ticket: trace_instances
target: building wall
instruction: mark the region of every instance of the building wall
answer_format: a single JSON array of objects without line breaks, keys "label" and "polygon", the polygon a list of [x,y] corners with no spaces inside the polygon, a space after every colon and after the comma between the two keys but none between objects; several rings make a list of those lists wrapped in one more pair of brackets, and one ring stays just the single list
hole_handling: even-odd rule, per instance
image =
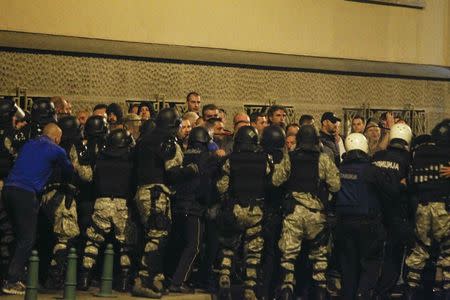
[{"label": "building wall", "polygon": [[183,1],[171,0],[63,0],[0,0],[0,30],[19,31],[123,41],[241,50],[325,57],[329,57],[450,66],[450,40],[449,36],[450,0],[427,0],[426,9],[417,9],[360,3],[343,0],[233,0],[226,1],[196,0]]},{"label": "building wall", "polygon": [[13,52],[0,51],[0,94],[14,94],[16,87],[26,87],[30,96],[43,96],[62,95],[68,97],[73,103],[75,111],[85,108],[90,108],[98,102],[123,102],[128,99],[155,99],[156,95],[164,95],[164,99],[184,101],[186,93],[195,90],[201,94],[203,104],[213,102],[227,110],[231,114],[242,109],[244,104],[267,104],[271,101],[294,107],[298,116],[303,113],[310,113],[318,117],[325,111],[335,111],[342,115],[342,108],[360,107],[364,102],[374,108],[390,108],[401,109],[410,104],[416,109],[426,109],[429,128],[445,116],[450,117],[450,82],[342,75],[291,71],[281,71],[221,66],[158,62],[135,59],[126,59]]}]

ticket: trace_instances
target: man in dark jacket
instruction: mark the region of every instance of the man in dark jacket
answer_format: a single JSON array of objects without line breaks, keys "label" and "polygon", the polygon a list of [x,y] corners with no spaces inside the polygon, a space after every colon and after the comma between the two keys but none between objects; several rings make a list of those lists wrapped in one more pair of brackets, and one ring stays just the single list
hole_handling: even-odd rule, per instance
[{"label": "man in dark jacket", "polygon": [[372,299],[383,257],[384,228],[382,222],[382,205],[377,191],[380,187],[379,181],[380,177],[376,175],[376,168],[371,165],[371,161],[368,155],[369,148],[366,138],[361,133],[352,133],[347,137],[345,142],[347,150],[340,168],[341,188],[336,197],[336,211],[338,219],[336,229],[336,241],[337,253],[341,266],[343,286],[341,295],[343,299]]},{"label": "man in dark jacket", "polygon": [[175,187],[176,192],[173,206],[174,230],[174,234],[180,234],[185,244],[178,263],[178,266],[172,278],[172,282],[169,288],[170,292],[193,293],[193,289],[189,288],[186,283],[192,270],[193,264],[200,250],[203,238],[205,222],[204,217],[208,205],[211,201],[213,180],[217,176],[218,170],[218,158],[212,153],[208,151],[208,144],[212,140],[207,130],[202,127],[197,127],[191,130],[188,140],[188,148],[184,154],[183,165],[186,166],[193,163],[199,166],[199,173],[186,178]]},{"label": "man in dark jacket", "polygon": [[320,132],[320,140],[323,146],[323,151],[331,157],[337,167],[340,165],[340,159],[341,161],[340,154],[338,145],[336,142],[335,136],[337,129],[337,123],[342,121],[334,113],[330,112],[325,112],[321,118],[321,124],[322,124]]},{"label": "man in dark jacket", "polygon": [[389,140],[389,144],[386,150],[377,151],[373,156],[373,164],[383,175],[384,181],[388,185],[387,189],[382,189],[383,204],[385,202],[384,213],[384,221],[387,228],[387,236],[385,247],[384,259],[379,282],[378,281],[377,292],[381,297],[387,297],[387,293],[395,286],[400,275],[404,256],[405,247],[411,247],[415,242],[414,232],[411,220],[412,218],[412,210],[407,188],[407,180],[411,162],[411,156],[409,152],[412,136],[411,128],[405,124],[396,124],[390,129]]}]

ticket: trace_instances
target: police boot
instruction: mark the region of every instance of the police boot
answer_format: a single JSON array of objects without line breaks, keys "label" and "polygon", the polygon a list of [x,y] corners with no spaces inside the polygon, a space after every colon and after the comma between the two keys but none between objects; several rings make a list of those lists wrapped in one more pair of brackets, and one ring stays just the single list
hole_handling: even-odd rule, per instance
[{"label": "police boot", "polygon": [[122,269],[118,277],[118,279],[116,283],[116,290],[120,292],[128,292],[130,289],[130,270],[128,269]]},{"label": "police boot", "polygon": [[[324,287],[316,287],[315,290],[315,299],[318,300],[327,300],[328,298],[328,292],[326,288]],[[369,299],[371,298],[367,298],[365,299]]]},{"label": "police boot", "polygon": [[229,276],[225,275],[221,275],[220,280],[219,278],[219,283],[218,300],[232,300],[231,293],[231,289],[230,291],[231,285]]},{"label": "police boot", "polygon": [[58,290],[63,288],[64,286],[64,274],[62,268],[58,266],[51,266],[49,270],[49,273],[44,285],[45,288],[51,290]]},{"label": "police boot", "polygon": [[80,272],[77,287],[79,290],[86,291],[89,289],[91,282],[91,274],[90,270],[86,269],[82,269]]},{"label": "police boot", "polygon": [[134,296],[140,297],[144,297],[156,299],[160,299],[163,295],[161,293],[150,288],[144,286],[143,283],[142,279],[138,276],[135,280],[134,286],[133,287],[131,293]]},{"label": "police boot", "polygon": [[293,294],[293,292],[291,288],[289,287],[285,287],[281,289],[280,295],[278,299],[281,300],[292,300],[294,299]]}]

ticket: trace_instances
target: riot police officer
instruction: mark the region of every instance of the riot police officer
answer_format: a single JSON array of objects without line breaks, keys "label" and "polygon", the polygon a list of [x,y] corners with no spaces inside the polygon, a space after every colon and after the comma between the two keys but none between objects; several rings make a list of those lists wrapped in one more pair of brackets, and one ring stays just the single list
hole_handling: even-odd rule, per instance
[{"label": "riot police officer", "polygon": [[84,162],[85,148],[82,142],[81,134],[77,119],[73,116],[64,116],[57,122],[62,131],[60,146],[65,150],[68,157],[72,163],[76,172],[69,181],[63,181],[60,168],[56,167],[52,170],[52,175],[45,187],[42,197],[42,209],[49,220],[52,223],[53,233],[56,239],[56,243],[53,248],[53,256],[50,263],[49,276],[46,282],[46,288],[55,289],[62,288],[64,282],[65,266],[67,251],[70,245],[79,234],[80,232],[78,224],[77,205],[76,200],[78,193],[78,187],[80,180],[89,180],[92,176],[92,171],[90,166]]},{"label": "riot police officer", "polygon": [[103,116],[90,116],[86,122],[84,129],[85,146],[86,148],[82,156],[83,158],[81,162],[82,165],[89,165],[91,170],[87,169],[83,177],[79,184],[80,193],[78,198],[79,200],[77,204],[79,225],[81,234],[85,234],[87,228],[90,224],[95,198],[92,185],[93,173],[98,155],[105,145],[107,136],[109,129],[106,120]]},{"label": "riot police officer", "polygon": [[218,158],[212,152],[208,151],[208,145],[212,139],[207,130],[203,127],[196,127],[189,133],[187,149],[184,154],[183,163],[183,167],[193,163],[199,167],[199,174],[186,178],[175,186],[176,193],[174,198],[173,209],[173,215],[174,221],[172,233],[179,240],[185,241],[178,265],[172,277],[172,281],[169,290],[173,292],[191,293],[193,290],[186,283],[192,270],[194,261],[199,253],[202,243],[205,225],[205,218],[206,211],[213,200],[213,191],[212,186],[218,174],[219,168]]},{"label": "riot police officer", "polygon": [[439,243],[440,247],[440,251],[437,265],[443,269],[443,280],[442,285],[444,293],[444,299],[450,299],[450,216],[449,212],[450,194],[450,178],[442,176],[439,172],[442,167],[448,167],[450,162],[450,119],[445,119],[436,126],[432,131],[432,141],[418,146],[414,154],[411,175],[413,190],[416,194],[419,201],[416,212],[416,234],[417,240],[411,253],[406,260],[406,265],[408,270],[406,279],[409,289],[407,292],[406,299],[418,299],[418,291],[421,285],[421,274],[426,262],[430,256],[430,247],[433,240]]},{"label": "riot police officer", "polygon": [[[276,289],[276,278],[278,278],[279,268],[280,252],[278,248],[278,241],[281,233],[282,215],[281,205],[285,192],[283,186],[277,187],[271,185],[267,187],[265,195],[263,226],[264,246],[262,261],[262,278],[261,283],[262,289],[262,297],[269,299],[274,296],[274,292]],[[264,152],[272,156],[274,165],[280,164],[284,156],[285,134],[284,129],[277,125],[272,125],[266,127],[262,133],[261,142]]]},{"label": "riot police officer", "polygon": [[287,193],[284,205],[284,217],[281,236],[278,244],[282,254],[281,261],[281,299],[293,299],[295,261],[301,249],[302,241],[307,240],[311,241],[311,248],[309,256],[313,265],[313,279],[315,283],[316,295],[318,299],[326,299],[326,281],[325,272],[327,268],[327,252],[328,236],[326,228],[326,216],[325,211],[328,199],[328,192],[338,192],[340,185],[339,172],[333,161],[327,154],[321,153],[318,131],[311,125],[306,125],[301,127],[297,135],[297,149],[290,153],[290,162],[286,167],[287,177],[286,187]]},{"label": "riot police officer", "polygon": [[389,144],[386,150],[376,152],[373,157],[373,165],[378,168],[378,171],[384,173],[384,183],[387,188],[380,190],[385,192],[381,195],[386,206],[384,208],[384,220],[387,227],[388,236],[386,241],[384,259],[381,274],[377,288],[377,294],[383,297],[387,297],[387,293],[395,286],[402,268],[405,246],[412,246],[414,242],[414,234],[411,219],[411,203],[407,187],[407,181],[411,160],[411,156],[409,150],[412,138],[412,132],[410,127],[405,124],[394,124],[390,130],[389,139]]},{"label": "riot police officer", "polygon": [[47,98],[34,98],[31,109],[31,122],[17,132],[15,136],[15,142],[14,144],[15,148],[20,149],[26,141],[42,135],[43,129],[47,124],[52,123],[56,123],[57,121],[56,113],[54,104]]},{"label": "riot police officer", "polygon": [[[12,167],[16,153],[16,151],[13,146],[14,136],[16,132],[13,125],[13,117],[23,117],[24,115],[23,111],[16,105],[12,98],[6,98],[0,101],[0,196],[4,180],[8,175]],[[14,238],[12,226],[8,219],[6,212],[3,206],[3,202],[0,198],[0,279],[4,276],[9,261],[11,248],[10,248]]]},{"label": "riot police officer", "polygon": [[219,218],[220,230],[221,258],[219,284],[219,299],[231,299],[230,278],[235,252],[239,245],[243,234],[243,238],[245,257],[245,266],[244,299],[257,299],[257,285],[263,247],[262,225],[265,193],[267,185],[270,181],[270,176],[273,171],[272,180],[274,184],[281,184],[282,180],[279,179],[282,168],[274,168],[272,158],[266,153],[260,150],[258,140],[258,132],[251,126],[244,126],[239,129],[234,138],[233,152],[222,167],[223,174],[217,182],[219,192],[226,195],[223,202],[221,214]]},{"label": "riot police officer", "polygon": [[368,155],[369,149],[367,139],[361,133],[352,133],[345,139],[346,153],[340,166],[341,188],[336,197],[336,212],[337,216],[336,235],[336,246],[342,274],[342,299],[372,299],[383,257],[383,246],[385,234],[382,219],[382,205],[377,190],[382,188],[379,181],[381,177],[376,175],[377,169],[371,165],[371,160]]},{"label": "riot police officer", "polygon": [[133,246],[136,242],[136,228],[128,208],[128,202],[131,198],[134,189],[133,182],[133,161],[131,152],[132,140],[131,134],[124,129],[115,129],[108,134],[105,147],[99,154],[96,162],[93,181],[95,192],[95,202],[91,225],[86,230],[87,241],[84,250],[80,280],[80,288],[87,290],[90,284],[91,271],[95,263],[100,248],[109,232],[113,229],[115,237],[119,244],[120,268],[119,280],[117,280],[117,289],[121,291],[126,291],[129,289],[130,269],[132,262],[130,252]]},{"label": "riot police officer", "polygon": [[156,119],[156,127],[142,137],[136,146],[137,192],[135,198],[136,205],[144,228],[144,252],[139,265],[138,274],[132,290],[132,295],[153,298],[160,298],[165,290],[163,283],[164,279],[162,261],[163,253],[165,249],[171,224],[171,212],[170,197],[173,191],[169,188],[169,184],[198,172],[198,166],[192,163],[182,167],[183,158],[181,149],[176,141],[176,134],[181,123],[178,113],[174,108],[165,108],[160,111]]}]

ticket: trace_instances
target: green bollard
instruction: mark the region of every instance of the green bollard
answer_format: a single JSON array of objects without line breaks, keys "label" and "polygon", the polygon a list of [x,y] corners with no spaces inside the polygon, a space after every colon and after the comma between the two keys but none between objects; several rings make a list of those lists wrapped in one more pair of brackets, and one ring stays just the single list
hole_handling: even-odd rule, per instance
[{"label": "green bollard", "polygon": [[67,266],[65,282],[64,287],[64,292],[63,299],[68,300],[74,300],[76,297],[76,290],[77,268],[77,258],[76,249],[74,248],[70,248],[67,260]]},{"label": "green bollard", "polygon": [[113,246],[112,244],[108,244],[105,251],[104,255],[103,270],[101,279],[100,292],[95,296],[102,297],[113,297],[112,291],[113,275],[114,253]]},{"label": "green bollard", "polygon": [[38,252],[34,249],[31,254],[31,256],[29,260],[29,265],[27,279],[25,298],[23,299],[28,300],[35,300],[37,299],[38,289],[39,265],[39,261]]}]

